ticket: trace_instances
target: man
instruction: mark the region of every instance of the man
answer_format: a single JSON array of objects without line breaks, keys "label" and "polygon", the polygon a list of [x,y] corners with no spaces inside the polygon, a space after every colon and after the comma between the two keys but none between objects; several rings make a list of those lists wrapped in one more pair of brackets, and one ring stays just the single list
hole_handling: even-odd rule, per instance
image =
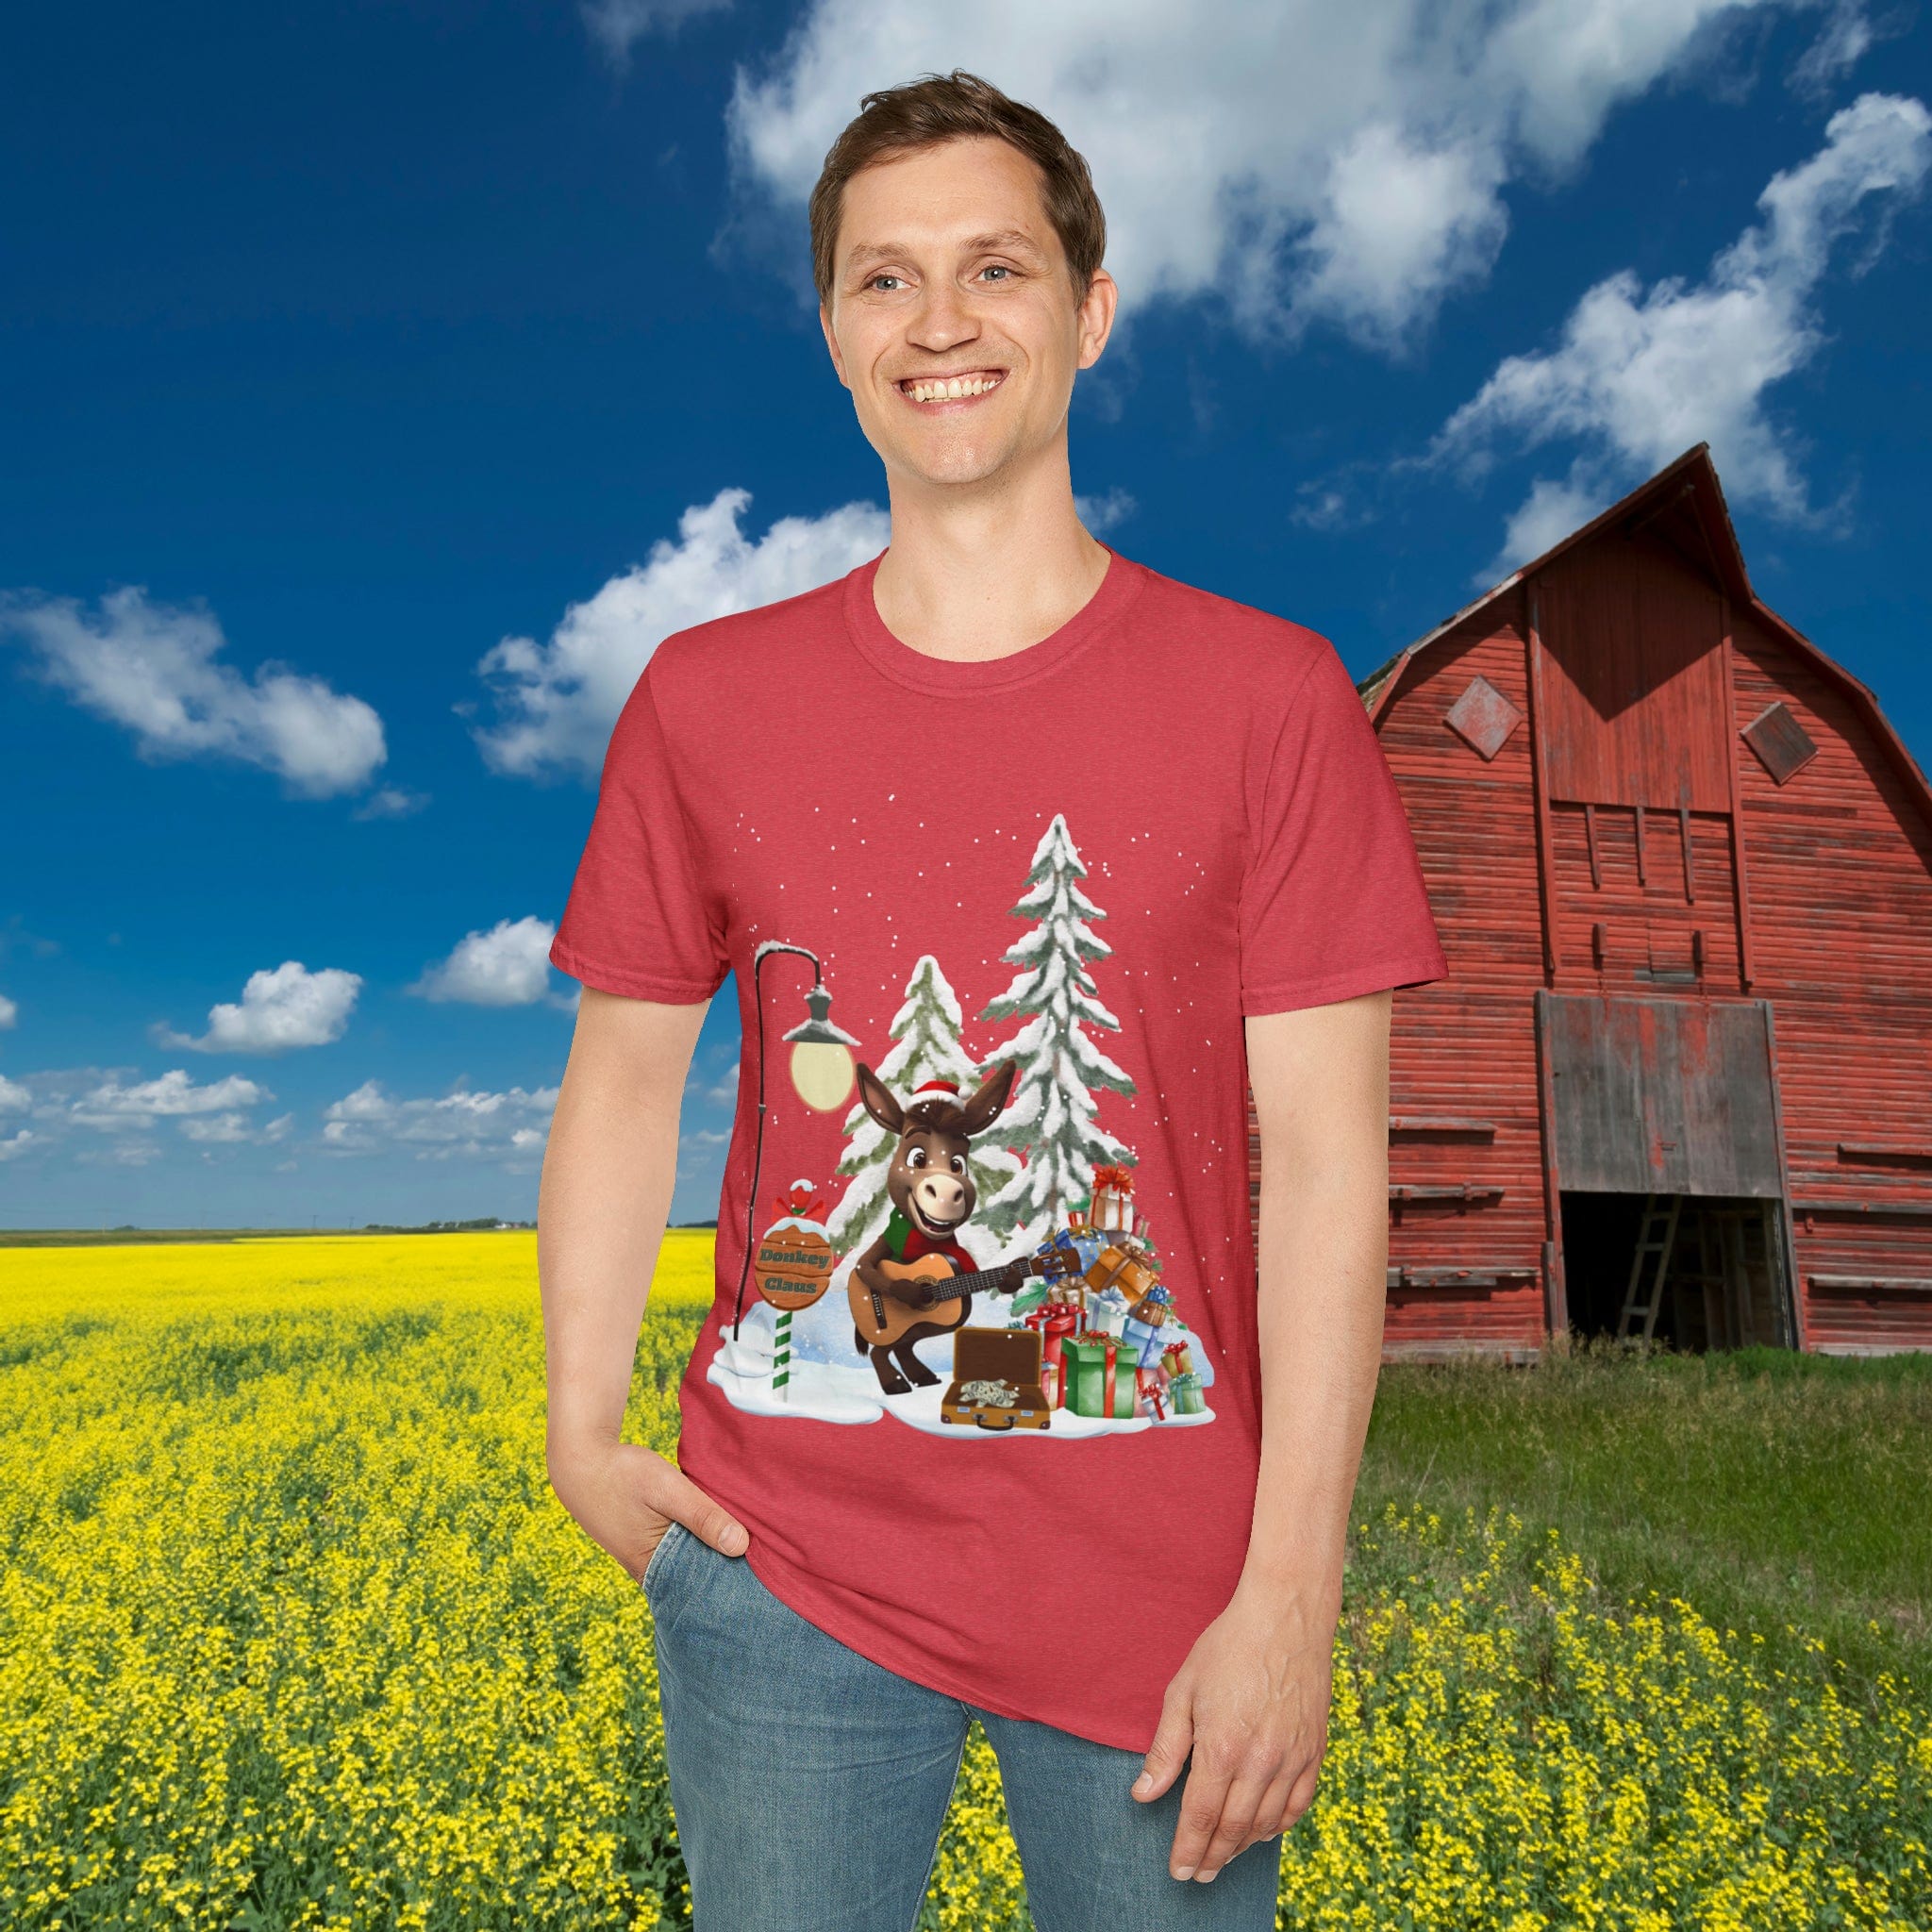
[{"label": "man", "polygon": [[[661,643],[613,733],[596,818],[552,958],[586,988],[545,1166],[539,1224],[550,1374],[549,1473],[560,1500],[651,1597],[674,1804],[702,1932],[902,1932],[915,1918],[970,1719],[995,1746],[1035,1919],[1045,1932],[1274,1924],[1281,1834],[1311,1803],[1324,1737],[1348,1509],[1379,1359],[1384,1279],[1390,991],[1447,972],[1393,783],[1346,672],[1324,638],[1137,567],[1086,532],[1070,488],[1067,419],[1074,375],[1103,354],[1116,304],[1087,167],[1045,117],[958,71],[873,95],[829,153],[809,213],[824,341],[891,489],[891,547],[839,584]],[[1001,1438],[941,1423],[938,1389],[780,1400],[746,1340],[729,1341],[754,1173],[825,1174],[864,1122],[856,1108],[813,1116],[755,1063],[779,1036],[758,1006],[756,948],[807,941],[862,1063],[875,1068],[914,978],[937,961],[978,1085],[1061,1027],[996,1117],[926,1101],[875,1157],[952,1177],[940,1208],[991,1263],[1023,1258],[1055,1231],[1038,1219],[994,1257],[985,1186],[1026,1190],[1070,1144],[1129,1162],[1133,1199],[1159,1230],[1164,1301],[1208,1401],[1186,1415],[1163,1403],[1164,1367]],[[679,1097],[708,999],[735,970],[746,1048],[718,1226],[719,1300],[682,1386],[681,1469],[619,1438],[642,1306],[673,1191]],[[949,1340],[919,1343],[942,1382],[952,1348],[1034,1346],[995,1294]],[[1244,1094],[1252,1082],[1263,1144],[1258,1257],[1249,1232]],[[821,1392],[870,1373],[852,1356],[813,1369]],[[1093,1374],[1135,1373],[1096,1341]],[[974,1169],[979,1131],[1008,1164]],[[1010,1040],[984,1022],[1033,1014]]]}]

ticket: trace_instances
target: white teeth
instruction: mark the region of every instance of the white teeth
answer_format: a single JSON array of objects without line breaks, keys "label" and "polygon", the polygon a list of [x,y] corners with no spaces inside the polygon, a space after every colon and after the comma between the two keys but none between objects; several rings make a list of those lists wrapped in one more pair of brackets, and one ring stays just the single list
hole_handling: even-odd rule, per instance
[{"label": "white teeth", "polygon": [[921,403],[974,397],[985,393],[995,388],[1002,377],[969,376],[958,378],[915,381],[908,386],[908,392],[913,401]]}]

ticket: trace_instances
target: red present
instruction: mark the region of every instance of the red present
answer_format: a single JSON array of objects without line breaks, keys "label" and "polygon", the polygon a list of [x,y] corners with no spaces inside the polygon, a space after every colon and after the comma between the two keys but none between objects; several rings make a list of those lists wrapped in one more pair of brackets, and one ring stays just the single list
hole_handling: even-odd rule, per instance
[{"label": "red present", "polygon": [[1151,1412],[1156,1421],[1164,1421],[1166,1416],[1166,1373],[1160,1367],[1136,1367],[1136,1407],[1142,1412]]},{"label": "red present", "polygon": [[1025,1325],[1038,1330],[1042,1337],[1042,1365],[1041,1385],[1053,1406],[1064,1407],[1064,1392],[1060,1372],[1062,1342],[1080,1329],[1081,1312],[1075,1304],[1049,1302],[1034,1309],[1024,1317]]}]

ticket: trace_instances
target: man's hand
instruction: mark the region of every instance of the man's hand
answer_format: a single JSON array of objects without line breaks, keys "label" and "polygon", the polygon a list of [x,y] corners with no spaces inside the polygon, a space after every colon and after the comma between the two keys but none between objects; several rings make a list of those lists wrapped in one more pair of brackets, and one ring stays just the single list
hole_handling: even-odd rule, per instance
[{"label": "man's hand", "polygon": [[1131,1795],[1146,1803],[1165,1793],[1192,1754],[1170,1858],[1170,1874],[1178,1880],[1210,1881],[1236,1854],[1296,1824],[1313,1800],[1325,1740],[1330,1697],[1335,1609],[1245,1582],[1223,1614],[1204,1631],[1166,1690],[1159,1725]]},{"label": "man's hand", "polygon": [[748,1544],[747,1531],[666,1458],[644,1447],[623,1441],[550,1452],[549,1471],[552,1489],[579,1525],[638,1582],[671,1522],[677,1521],[724,1556],[742,1556]]}]

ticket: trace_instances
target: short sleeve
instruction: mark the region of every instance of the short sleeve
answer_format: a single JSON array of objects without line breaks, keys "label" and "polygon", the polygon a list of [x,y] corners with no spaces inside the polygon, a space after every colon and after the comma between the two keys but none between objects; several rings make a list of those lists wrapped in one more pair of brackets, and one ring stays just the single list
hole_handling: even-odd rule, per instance
[{"label": "short sleeve", "polygon": [[1318,637],[1316,658],[1287,711],[1261,771],[1249,774],[1250,836],[1240,909],[1241,1009],[1244,1015],[1291,1010],[1441,978],[1448,973],[1413,839],[1396,785],[1359,695],[1331,642]]},{"label": "short sleeve", "polygon": [[558,970],[593,988],[619,995],[671,1004],[694,1004],[709,1000],[729,970],[725,945],[703,886],[687,815],[647,673],[640,678],[619,719],[606,755],[595,814],[550,957]]}]

